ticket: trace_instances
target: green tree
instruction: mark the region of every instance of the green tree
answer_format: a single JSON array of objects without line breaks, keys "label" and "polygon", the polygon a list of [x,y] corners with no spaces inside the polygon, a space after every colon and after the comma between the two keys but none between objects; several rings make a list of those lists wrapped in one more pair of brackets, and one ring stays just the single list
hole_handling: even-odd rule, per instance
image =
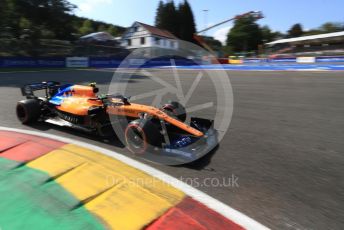
[{"label": "green tree", "polygon": [[329,33],[343,31],[344,29],[344,24],[340,23],[331,22],[327,22],[323,24],[320,27],[306,31],[305,30],[304,35],[314,35],[318,34]]},{"label": "green tree", "polygon": [[324,33],[329,33],[342,31],[344,29],[343,24],[330,22],[327,22],[320,26],[319,30],[320,30]]},{"label": "green tree", "polygon": [[286,36],[284,35],[278,31],[272,31],[267,25],[260,27],[262,35],[262,39],[263,43],[267,43],[276,40],[281,39]]},{"label": "green tree", "polygon": [[227,58],[229,56],[234,54],[234,53],[231,46],[224,45],[226,46],[222,46],[221,51],[222,55],[220,56]]},{"label": "green tree", "polygon": [[116,27],[112,25],[110,25],[107,30],[107,32],[113,36],[118,36],[118,31]]},{"label": "green tree", "polygon": [[193,36],[196,32],[196,27],[192,10],[187,0],[183,0],[185,1],[179,5],[178,9],[179,21],[181,22],[179,25],[179,38],[186,41],[194,42]]},{"label": "green tree", "polygon": [[165,17],[164,19],[165,14],[164,9],[165,11],[165,6],[163,2],[163,1],[160,0],[159,3],[156,13],[155,20],[155,26],[159,28],[164,28],[167,26],[163,23],[165,23]]},{"label": "green tree", "polygon": [[106,29],[105,25],[102,24],[98,26],[97,29],[98,32],[102,32],[106,31]]},{"label": "green tree", "polygon": [[179,17],[177,10],[173,1],[169,1],[171,2],[166,3],[165,7],[166,19],[165,17],[166,23],[166,27],[165,29],[169,31],[173,34],[177,36],[179,36]]},{"label": "green tree", "polygon": [[31,28],[32,26],[31,20],[30,22],[27,18],[23,17],[21,17],[19,21],[19,26],[21,30],[26,30]]},{"label": "green tree", "polygon": [[19,20],[22,16],[18,5],[19,5],[17,1],[11,0],[2,0],[1,3],[0,10],[1,14],[0,24],[1,28],[2,28],[0,32],[1,36],[12,37],[19,37],[21,32],[20,29]]},{"label": "green tree", "polygon": [[264,43],[274,41],[276,37],[276,33],[275,33],[266,25],[262,27],[261,26],[262,39]]},{"label": "green tree", "polygon": [[193,13],[190,5],[187,0],[185,0],[179,4],[177,8],[175,6],[173,1],[170,1],[164,4],[162,1],[160,1],[157,10],[155,20],[155,26],[162,29],[168,30],[176,36],[183,40],[189,41],[193,42],[193,35],[196,31],[196,27],[195,25]]},{"label": "green tree", "polygon": [[84,35],[94,32],[94,30],[92,26],[92,22],[89,20],[85,20],[82,25],[83,26],[79,29],[79,33],[82,35]]},{"label": "green tree", "polygon": [[34,1],[30,0],[21,0],[21,6],[25,16],[31,20],[37,30],[41,30],[42,28],[46,30],[52,31],[55,35],[57,39],[70,39],[72,34],[75,30],[70,22],[71,22],[71,17],[70,13],[74,10],[75,6],[71,4],[66,0],[44,0],[46,1],[38,0]]},{"label": "green tree", "polygon": [[319,29],[310,29],[312,30],[305,31],[303,35],[307,36],[310,35],[315,35],[325,33]]},{"label": "green tree", "polygon": [[3,28],[9,28],[11,34],[15,37],[20,37],[22,32],[23,20],[20,19],[24,18],[26,20],[26,24],[30,23],[32,32],[38,34],[43,29],[48,30],[54,32],[58,38],[68,38],[70,34],[74,29],[70,22],[70,14],[74,8],[74,5],[65,0],[2,0],[0,8],[1,8],[1,18],[0,23]]},{"label": "green tree", "polygon": [[234,22],[234,25],[229,32],[227,36],[227,40],[226,42],[227,46],[230,46],[233,52],[242,52],[255,51],[258,49],[258,45],[262,44],[263,35],[261,30],[259,26],[256,22],[256,18],[249,16],[245,16],[247,17],[242,17],[238,19]]},{"label": "green tree", "polygon": [[213,38],[215,37],[206,36],[202,36],[203,41],[214,51],[221,51],[222,47],[222,45],[220,41],[215,39]]},{"label": "green tree", "polygon": [[304,34],[303,29],[301,24],[297,23],[298,24],[294,24],[288,31],[287,37],[291,38],[294,37],[299,37],[303,35]]},{"label": "green tree", "polygon": [[[87,18],[82,18],[72,14],[75,6],[70,4],[68,0],[0,0],[0,39],[2,39],[0,43],[0,53],[15,55],[46,55],[45,45],[55,43],[52,41],[45,41],[41,39],[52,39],[72,41],[82,36],[78,33],[80,29],[84,34],[97,31],[97,29],[106,30],[108,29],[114,33],[119,34],[124,32],[125,28],[98,21],[90,20],[86,22]],[[57,53],[59,48],[56,48]]]}]

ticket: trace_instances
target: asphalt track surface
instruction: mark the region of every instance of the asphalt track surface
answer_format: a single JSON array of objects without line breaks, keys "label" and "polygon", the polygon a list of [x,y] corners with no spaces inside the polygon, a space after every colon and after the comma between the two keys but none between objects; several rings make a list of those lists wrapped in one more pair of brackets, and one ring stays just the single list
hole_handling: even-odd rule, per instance
[{"label": "asphalt track surface", "polygon": [[[186,182],[191,183],[189,178],[193,178],[193,185],[217,199],[244,213],[272,229],[344,229],[344,154],[344,72],[280,72],[228,71],[232,85],[234,96],[234,112],[229,129],[218,147],[205,157],[191,164],[180,166],[164,166],[142,161],[152,166]],[[78,83],[98,82],[101,90],[107,93],[108,85],[112,79],[113,73],[107,70],[74,70],[68,71],[28,72],[0,73],[0,101],[1,109],[0,125],[3,126],[45,132],[83,141],[116,151],[140,161],[141,159],[130,154],[116,138],[105,140],[79,132],[44,124],[37,124],[30,126],[21,125],[17,120],[15,114],[15,103],[22,98],[18,87],[26,83],[50,80]],[[115,83],[128,85],[128,93],[138,93],[152,90],[155,86],[144,73],[136,74],[125,82]],[[210,80],[206,79],[199,84],[195,97],[189,102],[196,104],[202,101],[214,101],[216,106],[216,97]],[[183,88],[189,88],[199,71],[187,70],[177,70],[182,78]],[[220,182],[229,178],[239,178],[230,186],[209,186],[209,178],[215,178]],[[161,79],[173,82],[170,70],[149,70]],[[194,112],[198,115],[210,118],[213,114],[212,108]],[[216,75],[215,69],[212,75]]]}]

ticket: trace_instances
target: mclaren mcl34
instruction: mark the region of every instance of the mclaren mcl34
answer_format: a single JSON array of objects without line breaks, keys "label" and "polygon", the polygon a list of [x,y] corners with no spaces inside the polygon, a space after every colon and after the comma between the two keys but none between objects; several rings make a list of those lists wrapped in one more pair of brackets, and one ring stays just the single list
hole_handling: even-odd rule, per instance
[{"label": "mclaren mcl34", "polygon": [[[119,94],[104,95],[98,94],[99,89],[97,88],[95,83],[88,85],[61,84],[57,82],[44,82],[25,85],[21,88],[22,94],[26,99],[18,102],[16,108],[16,113],[19,120],[24,124],[28,124],[34,122],[45,122],[61,126],[65,126],[93,133],[102,136],[117,135],[126,147],[133,153],[142,156],[147,156],[151,160],[167,164],[181,164],[193,161],[201,157],[211,151],[217,144],[217,132],[213,127],[213,120],[191,117],[186,124],[187,116],[185,108],[179,102],[171,102],[165,105],[161,108],[140,104],[130,102],[129,98]],[[35,91],[43,91],[45,96],[39,97],[34,94]]]}]

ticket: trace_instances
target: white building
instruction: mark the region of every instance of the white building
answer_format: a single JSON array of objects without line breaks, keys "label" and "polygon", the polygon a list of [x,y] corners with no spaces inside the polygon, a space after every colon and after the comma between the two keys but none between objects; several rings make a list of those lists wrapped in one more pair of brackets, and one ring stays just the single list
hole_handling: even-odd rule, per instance
[{"label": "white building", "polygon": [[121,45],[127,49],[131,49],[147,47],[157,47],[169,49],[178,49],[179,45],[178,42],[178,38],[168,31],[164,30],[142,23],[138,22],[134,22],[132,26],[128,28],[122,37],[122,41]]}]

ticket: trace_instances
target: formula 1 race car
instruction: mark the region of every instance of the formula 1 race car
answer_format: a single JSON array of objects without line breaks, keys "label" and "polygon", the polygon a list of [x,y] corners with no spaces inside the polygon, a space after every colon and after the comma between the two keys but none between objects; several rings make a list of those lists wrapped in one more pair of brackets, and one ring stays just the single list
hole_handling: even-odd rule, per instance
[{"label": "formula 1 race car", "polygon": [[[97,95],[99,90],[94,83],[86,86],[69,84],[61,85],[57,82],[44,82],[26,85],[21,88],[22,94],[26,99],[18,102],[16,109],[18,119],[24,124],[26,124],[37,121],[42,121],[61,126],[65,126],[85,131],[94,133],[101,136],[116,135],[121,137],[122,141],[133,154],[143,155],[150,153],[156,156],[165,156],[156,161],[160,163],[173,164],[180,164],[190,162],[199,158],[213,149],[217,144],[217,134],[213,127],[213,121],[205,119],[192,117],[190,123],[186,125],[186,110],[179,102],[171,102],[160,108],[139,104],[131,103],[128,98],[122,95],[115,94],[107,95]],[[34,95],[34,91],[44,90],[45,96],[41,97]]]}]

